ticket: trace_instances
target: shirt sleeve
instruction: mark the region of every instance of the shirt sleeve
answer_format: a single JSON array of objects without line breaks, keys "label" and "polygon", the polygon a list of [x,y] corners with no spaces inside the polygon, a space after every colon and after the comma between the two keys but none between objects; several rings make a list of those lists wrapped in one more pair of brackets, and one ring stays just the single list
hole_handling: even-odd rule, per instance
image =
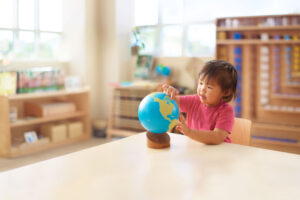
[{"label": "shirt sleeve", "polygon": [[217,128],[225,130],[230,134],[231,133],[234,122],[234,111],[232,107],[228,103],[220,112],[218,118],[216,122],[215,128]]},{"label": "shirt sleeve", "polygon": [[189,111],[192,105],[192,103],[194,99],[194,95],[184,95],[186,96],[181,96],[179,97],[180,107],[180,112],[185,112],[185,113]]}]

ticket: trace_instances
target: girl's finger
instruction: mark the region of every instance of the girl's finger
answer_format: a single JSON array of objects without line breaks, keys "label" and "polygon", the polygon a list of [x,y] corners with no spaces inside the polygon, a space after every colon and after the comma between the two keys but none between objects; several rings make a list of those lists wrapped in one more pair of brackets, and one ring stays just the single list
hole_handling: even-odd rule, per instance
[{"label": "girl's finger", "polygon": [[176,93],[174,92],[172,92],[171,97],[171,99],[174,99],[176,95]]},{"label": "girl's finger", "polygon": [[182,131],[182,127],[180,126],[176,126],[176,130]]},{"label": "girl's finger", "polygon": [[185,118],[181,112],[179,116],[179,120],[181,123],[185,123]]}]

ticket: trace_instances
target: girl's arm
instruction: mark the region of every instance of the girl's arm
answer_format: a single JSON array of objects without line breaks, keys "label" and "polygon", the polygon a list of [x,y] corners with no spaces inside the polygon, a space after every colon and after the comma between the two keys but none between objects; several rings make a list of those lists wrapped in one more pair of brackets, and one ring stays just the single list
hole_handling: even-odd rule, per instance
[{"label": "girl's arm", "polygon": [[222,129],[216,128],[212,131],[208,130],[197,130],[189,129],[186,124],[184,117],[181,114],[180,116],[180,121],[177,126],[176,129],[179,130],[185,135],[199,142],[201,142],[205,144],[219,144],[223,142],[228,135],[228,132]]},{"label": "girl's arm", "polygon": [[188,132],[184,133],[187,136],[197,141],[201,142],[205,144],[219,144],[223,142],[225,142],[224,141],[228,135],[228,132],[222,129],[215,128],[213,131],[209,131],[203,130],[204,131],[198,130],[194,130],[190,129]]}]

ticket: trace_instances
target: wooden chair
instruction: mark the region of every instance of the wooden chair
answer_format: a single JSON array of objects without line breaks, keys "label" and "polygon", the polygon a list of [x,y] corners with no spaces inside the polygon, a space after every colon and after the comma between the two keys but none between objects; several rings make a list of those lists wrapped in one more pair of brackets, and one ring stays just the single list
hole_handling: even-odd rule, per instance
[{"label": "wooden chair", "polygon": [[246,145],[250,145],[251,130],[251,126],[252,124],[251,120],[246,119],[242,118],[235,118],[234,124],[233,127],[232,132],[229,136],[232,142],[232,143],[237,144]]}]

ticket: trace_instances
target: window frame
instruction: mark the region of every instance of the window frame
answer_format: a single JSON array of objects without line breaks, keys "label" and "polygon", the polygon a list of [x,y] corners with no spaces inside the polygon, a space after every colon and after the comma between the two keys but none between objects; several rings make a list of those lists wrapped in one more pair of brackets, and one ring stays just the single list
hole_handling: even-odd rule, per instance
[{"label": "window frame", "polygon": [[[183,8],[182,6],[183,17],[183,21],[182,23],[178,23],[166,24],[162,23],[162,14],[163,10],[162,3],[161,1],[158,1],[158,17],[157,24],[153,25],[137,25],[136,27],[137,29],[150,28],[157,28],[157,39],[156,43],[157,45],[153,52],[148,54],[156,54],[168,57],[177,57],[179,56],[167,55],[163,55],[162,48],[162,38],[163,38],[162,34],[162,30],[164,27],[173,26],[178,26],[182,27],[182,36],[181,53],[180,57],[200,57],[196,54],[192,54],[188,55],[187,51],[188,39],[188,30],[190,26],[199,25],[210,24],[216,26],[215,21],[216,20],[203,20],[199,21],[187,22],[186,17],[186,1],[182,0]],[[199,56],[202,57],[208,57],[207,55]],[[216,56],[214,54],[209,56],[210,57]],[[147,54],[149,53],[144,53]]]},{"label": "window frame", "polygon": [[30,61],[34,60],[39,61],[55,61],[59,59],[55,58],[51,58],[47,59],[38,58],[37,55],[39,51],[40,37],[41,33],[47,33],[56,34],[60,37],[63,38],[63,32],[61,31],[46,31],[40,30],[39,24],[40,14],[40,5],[39,7],[40,0],[34,0],[34,29],[24,29],[20,28],[19,23],[19,1],[22,1],[20,0],[13,0],[13,21],[12,28],[6,28],[0,27],[0,31],[11,31],[13,34],[12,47],[13,45],[12,51],[9,53],[14,53],[14,52],[16,45],[19,41],[19,33],[23,31],[28,32],[34,33],[34,45],[33,58],[29,58],[23,59],[14,57],[11,61],[15,61],[19,62],[26,61],[30,60]]}]

